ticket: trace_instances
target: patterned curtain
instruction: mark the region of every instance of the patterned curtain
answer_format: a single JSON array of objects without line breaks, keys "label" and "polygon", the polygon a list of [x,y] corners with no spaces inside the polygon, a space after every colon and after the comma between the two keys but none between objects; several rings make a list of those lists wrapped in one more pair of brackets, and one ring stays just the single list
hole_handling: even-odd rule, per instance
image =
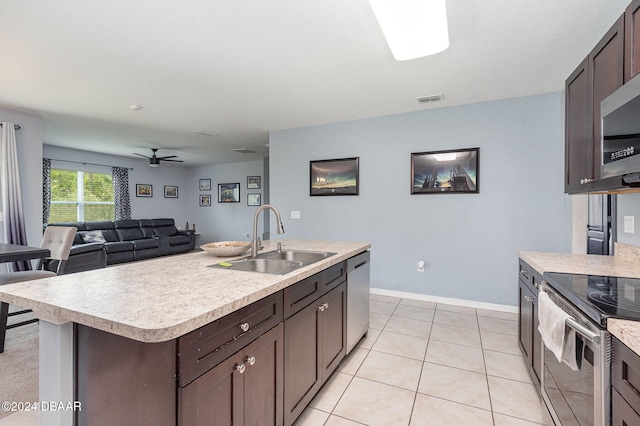
[{"label": "patterned curtain", "polygon": [[[27,245],[23,208],[21,193],[18,154],[14,123],[2,122],[0,129],[0,191],[2,194],[0,209],[4,214],[4,242],[10,244]],[[30,261],[13,262],[11,268],[15,271],[32,270]]]},{"label": "patterned curtain", "polygon": [[48,224],[49,220],[50,209],[51,201],[51,159],[43,158],[43,217],[43,224]]},{"label": "patterned curtain", "polygon": [[112,175],[114,194],[115,216],[115,220],[122,220],[131,219],[131,214],[130,199],[128,177],[128,168],[114,167],[112,169]]}]

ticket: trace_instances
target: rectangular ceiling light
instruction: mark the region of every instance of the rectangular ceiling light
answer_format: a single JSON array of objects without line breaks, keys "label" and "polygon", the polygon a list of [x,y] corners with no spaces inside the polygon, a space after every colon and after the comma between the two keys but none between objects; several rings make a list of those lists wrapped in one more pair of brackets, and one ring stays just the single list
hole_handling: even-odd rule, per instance
[{"label": "rectangular ceiling light", "polygon": [[449,44],[446,8],[446,0],[369,0],[383,33],[395,59],[401,61],[413,59],[438,53],[448,48]]}]

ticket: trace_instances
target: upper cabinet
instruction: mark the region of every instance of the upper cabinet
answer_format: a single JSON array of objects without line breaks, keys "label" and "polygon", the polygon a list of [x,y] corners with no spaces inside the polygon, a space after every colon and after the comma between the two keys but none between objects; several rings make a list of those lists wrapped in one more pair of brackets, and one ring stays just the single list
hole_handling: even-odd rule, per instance
[{"label": "upper cabinet", "polygon": [[627,8],[625,12],[625,52],[624,81],[626,82],[640,72],[640,0],[634,0]]},{"label": "upper cabinet", "polygon": [[600,102],[623,85],[625,65],[625,15],[622,15],[591,52],[566,81],[565,88],[566,117],[565,126],[565,193],[576,193],[612,189],[607,186],[617,186],[612,180],[601,180],[601,135]]}]

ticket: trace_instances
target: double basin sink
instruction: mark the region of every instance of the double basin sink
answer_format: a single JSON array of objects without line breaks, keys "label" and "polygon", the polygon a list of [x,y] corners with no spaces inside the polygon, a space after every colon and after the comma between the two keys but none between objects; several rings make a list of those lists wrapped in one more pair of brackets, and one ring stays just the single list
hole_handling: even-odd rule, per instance
[{"label": "double basin sink", "polygon": [[337,254],[332,252],[309,251],[297,250],[283,250],[260,253],[256,256],[227,262],[222,262],[213,266],[215,267],[241,271],[246,271],[275,274],[286,274],[300,268],[311,264]]},{"label": "double basin sink", "polygon": [[267,274],[279,274],[283,275],[331,256],[335,255],[335,253],[324,251],[290,250],[276,250],[258,254],[256,257],[252,257],[226,262],[221,262],[214,266],[221,268],[230,269],[240,271],[261,272]]}]

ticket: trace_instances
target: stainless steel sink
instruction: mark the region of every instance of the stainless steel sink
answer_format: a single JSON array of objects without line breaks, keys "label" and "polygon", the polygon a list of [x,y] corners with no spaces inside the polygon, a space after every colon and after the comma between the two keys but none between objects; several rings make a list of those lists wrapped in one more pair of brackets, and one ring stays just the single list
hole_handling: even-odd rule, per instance
[{"label": "stainless steel sink", "polygon": [[305,265],[301,262],[295,262],[286,260],[274,259],[248,258],[250,259],[246,259],[228,262],[223,262],[214,266],[221,268],[236,270],[276,274],[286,274]]},{"label": "stainless steel sink", "polygon": [[334,255],[337,253],[327,252],[292,250],[283,250],[281,251],[274,251],[262,253],[257,256],[257,258],[270,259],[278,259],[298,262],[302,262],[306,264],[310,264]]},{"label": "stainless steel sink", "polygon": [[212,265],[214,267],[234,270],[276,274],[286,274],[295,270],[336,254],[332,252],[325,252],[294,250],[283,250],[281,251],[273,251],[261,253],[254,258],[251,257]]}]

